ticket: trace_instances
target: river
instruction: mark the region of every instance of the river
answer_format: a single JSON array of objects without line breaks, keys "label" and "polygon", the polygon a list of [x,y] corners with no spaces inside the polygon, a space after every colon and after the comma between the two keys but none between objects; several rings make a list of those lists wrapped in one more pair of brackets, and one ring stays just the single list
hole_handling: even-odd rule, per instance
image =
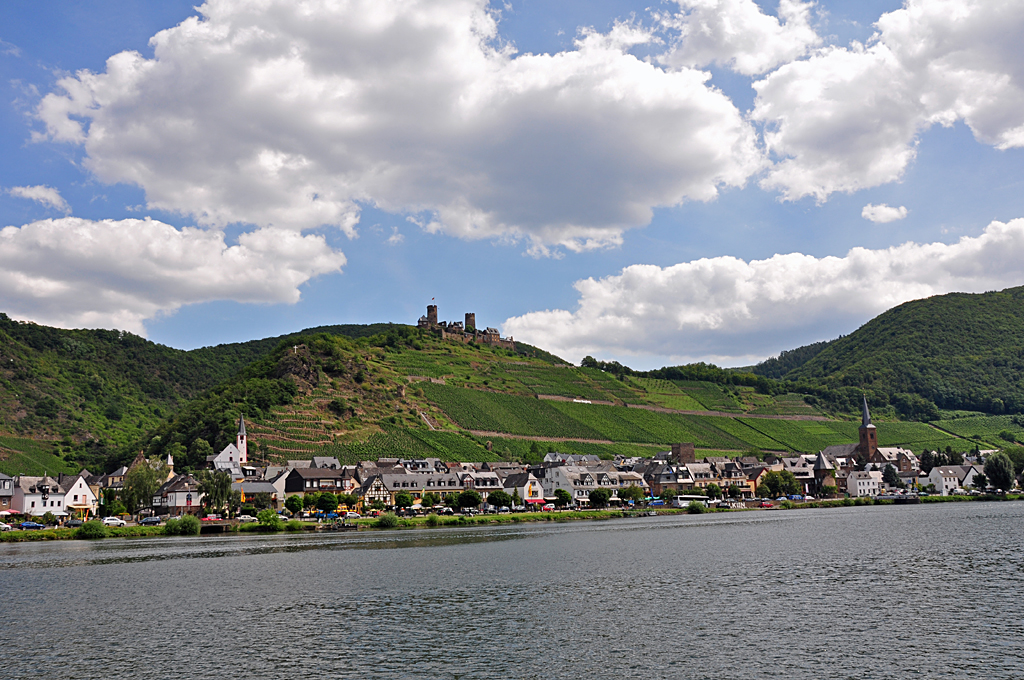
[{"label": "river", "polygon": [[911,506],[859,507],[318,535],[246,536],[0,544],[0,678],[451,678],[1018,678],[1024,676],[1024,503],[975,502]]}]

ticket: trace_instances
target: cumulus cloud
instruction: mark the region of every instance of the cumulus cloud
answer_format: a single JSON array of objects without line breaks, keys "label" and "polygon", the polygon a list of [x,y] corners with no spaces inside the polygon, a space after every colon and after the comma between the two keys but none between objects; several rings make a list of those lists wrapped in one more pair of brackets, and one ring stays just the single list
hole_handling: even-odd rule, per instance
[{"label": "cumulus cloud", "polygon": [[754,130],[725,95],[708,84],[708,74],[685,67],[669,70],[633,57],[628,50],[656,39],[637,24],[621,23],[605,34],[584,30],[572,50],[547,55],[518,54],[498,40],[496,19],[485,0],[352,0],[348,2],[209,0],[197,16],[152,37],[153,59],[128,51],[110,57],[103,73],[83,71],[59,81],[59,90],[43,98],[36,111],[46,130],[37,137],[83,145],[86,166],[104,182],[128,182],[144,187],[149,207],[193,215],[201,225],[219,227],[236,221],[296,231],[328,223],[354,235],[361,201],[389,211],[420,215],[426,228],[466,238],[525,237],[538,254],[557,244],[577,251],[620,243],[623,230],[648,223],[654,207],[714,198],[722,186],[739,186],[764,165]]},{"label": "cumulus cloud", "polygon": [[70,207],[60,194],[56,188],[43,185],[31,186],[12,187],[7,191],[10,195],[35,201],[49,207],[68,214],[71,212]]},{"label": "cumulus cloud", "polygon": [[794,253],[748,262],[732,257],[708,258],[670,266],[633,265],[610,277],[580,280],[574,285],[580,295],[578,310],[540,310],[506,320],[502,331],[577,362],[585,355],[669,357],[677,361],[711,359],[730,365],[745,364],[807,342],[835,337],[834,327],[847,332],[885,310],[906,301],[954,291],[981,292],[1024,283],[1020,262],[1024,259],[1024,218],[1005,223],[992,221],[979,237],[964,237],[956,243],[905,244],[882,250],[852,249],[843,257],[817,257]]},{"label": "cumulus cloud", "polygon": [[867,204],[862,210],[861,216],[866,219],[876,223],[886,223],[903,219],[907,216],[908,212],[907,208],[903,206],[893,207],[883,204],[876,205],[872,204]]},{"label": "cumulus cloud", "polygon": [[662,26],[675,34],[670,49],[660,57],[660,62],[675,66],[704,66],[715,63],[745,75],[761,74],[779,65],[804,56],[809,48],[820,43],[821,39],[810,25],[811,11],[815,3],[796,0],[780,0],[777,17],[764,14],[753,0],[675,0],[681,10],[676,13],[664,13],[657,15]]},{"label": "cumulus cloud", "polygon": [[221,231],[192,228],[181,229],[150,219],[103,220],[97,221],[68,217],[0,228],[0,308],[15,318],[29,318],[40,323],[66,327],[113,327],[144,335],[144,321],[187,304],[217,300],[232,300],[249,303],[294,303],[300,299],[299,287],[314,276],[339,271],[345,263],[344,254],[329,247],[321,236],[267,227],[239,235],[237,245],[228,245]]},{"label": "cumulus cloud", "polygon": [[1024,5],[1016,0],[908,0],[902,9],[882,15],[876,24],[877,32],[867,45],[822,48],[808,59],[787,63],[753,85],[758,93],[751,119],[765,123],[764,141],[777,161],[762,182],[762,187],[779,190],[787,200],[811,195],[821,202],[834,192],[850,192],[899,179],[915,155],[915,139],[921,131],[935,124],[947,126],[964,120],[978,140],[1001,149],[1024,146],[1024,24]]}]

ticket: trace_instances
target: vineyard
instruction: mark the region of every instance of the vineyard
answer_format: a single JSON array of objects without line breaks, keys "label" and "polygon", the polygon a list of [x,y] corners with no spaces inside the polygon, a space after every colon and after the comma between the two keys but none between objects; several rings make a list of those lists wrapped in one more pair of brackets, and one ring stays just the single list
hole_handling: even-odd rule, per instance
[{"label": "vineyard", "polygon": [[55,454],[54,446],[49,442],[5,435],[0,435],[0,472],[13,476],[19,474],[38,476],[46,474],[56,478],[60,473],[68,474],[76,474],[79,470]]},{"label": "vineyard", "polygon": [[1000,437],[1000,433],[1009,433],[1019,441],[1024,440],[1024,428],[1014,421],[1015,416],[981,416],[937,421],[933,424],[938,428],[962,437],[973,438],[978,438],[992,445],[1003,445],[1006,440]]}]

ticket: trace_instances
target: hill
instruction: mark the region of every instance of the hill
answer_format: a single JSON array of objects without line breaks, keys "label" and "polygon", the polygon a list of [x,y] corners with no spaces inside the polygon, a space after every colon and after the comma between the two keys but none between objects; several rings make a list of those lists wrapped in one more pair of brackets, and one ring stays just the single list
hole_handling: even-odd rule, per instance
[{"label": "hill", "polygon": [[[851,334],[828,343],[804,361],[779,377],[818,393],[835,408],[850,408],[849,399],[859,400],[859,394],[865,391],[876,408],[891,405],[896,412],[911,418],[937,418],[938,409],[976,411],[995,415],[1024,412],[1024,287],[980,294],[953,293],[909,302],[882,313]],[[765,361],[758,373],[775,368]]]}]

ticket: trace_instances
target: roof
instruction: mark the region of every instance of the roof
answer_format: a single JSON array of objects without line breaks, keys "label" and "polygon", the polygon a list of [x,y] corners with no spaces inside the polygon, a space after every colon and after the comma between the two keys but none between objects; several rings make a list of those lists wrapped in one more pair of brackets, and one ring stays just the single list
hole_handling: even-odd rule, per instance
[{"label": "roof", "polygon": [[63,494],[64,490],[60,485],[57,480],[49,476],[44,476],[40,477],[34,476],[19,476],[17,479],[17,485],[21,488],[23,492],[32,494],[39,493],[38,486],[49,485],[51,493]]},{"label": "roof", "polygon": [[247,481],[239,483],[232,483],[232,491],[243,491],[247,494],[266,493],[275,494],[277,491],[273,484],[263,481]]},{"label": "roof", "polygon": [[870,415],[865,395],[863,399],[862,428],[872,427]]},{"label": "roof", "polygon": [[239,420],[239,427],[238,434],[244,436],[246,435],[246,431],[245,426],[244,419],[242,415],[240,415]]},{"label": "roof", "polygon": [[322,456],[314,456],[310,463],[310,467],[317,468],[330,468],[339,469],[342,467],[340,462],[336,457]]}]

